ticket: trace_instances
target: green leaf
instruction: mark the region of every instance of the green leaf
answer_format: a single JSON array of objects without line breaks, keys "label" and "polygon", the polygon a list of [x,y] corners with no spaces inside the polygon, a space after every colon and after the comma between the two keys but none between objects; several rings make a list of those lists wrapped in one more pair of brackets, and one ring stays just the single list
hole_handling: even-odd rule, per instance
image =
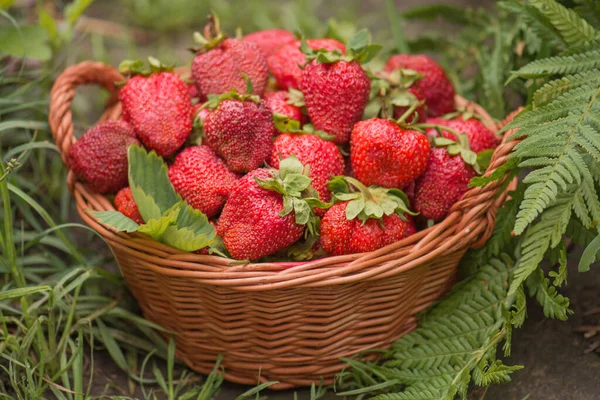
[{"label": "green leaf", "polygon": [[51,286],[42,285],[44,286],[33,286],[0,291],[0,301],[28,296],[34,294],[40,293],[47,292],[51,290]]},{"label": "green leaf", "polygon": [[600,249],[600,235],[598,235],[585,249],[582,255],[577,269],[581,272],[586,272],[590,270],[590,266],[597,260]]},{"label": "green leaf", "polygon": [[355,34],[348,42],[346,46],[348,50],[351,50],[358,53],[368,45],[370,41],[370,35],[367,29],[362,29]]},{"label": "green leaf", "polygon": [[246,73],[242,72],[241,74],[244,79],[246,83],[246,89],[245,93],[248,94],[252,94],[253,92],[253,86],[252,82],[250,78]]},{"label": "green leaf", "polygon": [[52,44],[58,45],[59,39],[58,31],[56,22],[54,18],[44,8],[40,8],[38,13],[38,17],[40,26],[44,28],[49,39]]},{"label": "green leaf", "polygon": [[277,113],[273,113],[273,119],[275,126],[279,131],[283,133],[290,132],[296,132],[300,131],[301,127],[300,121],[290,118],[282,114]]},{"label": "green leaf", "polygon": [[568,264],[566,247],[564,241],[562,241],[559,250],[559,258],[558,260],[559,264],[559,268],[558,272],[552,271],[549,272],[549,276],[554,278],[553,285],[557,287],[563,286],[561,285],[567,282],[567,268]]},{"label": "green leaf", "polygon": [[97,218],[100,223],[107,225],[117,230],[117,231],[134,232],[138,230],[139,226],[136,222],[127,217],[120,212],[116,211],[95,211],[89,210],[87,211]]},{"label": "green leaf", "polygon": [[162,240],[166,244],[184,251],[196,251],[206,247],[212,244],[216,235],[213,225],[209,222],[207,217],[199,210],[195,209],[182,200],[175,208],[176,212],[176,218],[173,224],[166,227]]},{"label": "green leaf", "polygon": [[312,210],[308,203],[302,199],[294,197],[292,201],[293,201],[293,207],[295,215],[295,222],[300,225],[306,225],[312,215]]},{"label": "green leaf", "polygon": [[472,166],[476,164],[477,162],[477,155],[475,152],[463,148],[460,153],[462,158],[465,162],[467,164]]},{"label": "green leaf", "polygon": [[47,42],[48,38],[46,30],[42,27],[37,25],[26,25],[19,27],[0,27],[0,55],[5,55],[20,58],[28,58],[42,61],[46,61],[50,59],[52,55],[51,50]]},{"label": "green leaf", "polygon": [[493,153],[494,153],[494,149],[488,149],[477,153],[477,163],[480,167],[482,171],[485,171],[489,167]]},{"label": "green leaf", "polygon": [[565,321],[568,317],[568,315],[573,313],[569,308],[569,299],[559,294],[554,286],[549,285],[549,280],[544,275],[543,271],[539,268],[534,272],[527,281],[527,286],[530,292],[530,295],[535,296],[539,304],[543,307],[544,315],[549,318],[559,319]]},{"label": "green leaf", "polygon": [[561,35],[566,44],[571,45],[580,45],[595,38],[596,34],[594,28],[590,25],[585,20],[578,16],[576,12],[567,8],[554,0],[529,0],[529,3],[538,8],[548,19]]},{"label": "green leaf", "polygon": [[2,10],[6,10],[16,1],[14,0],[0,0],[0,9]]},{"label": "green leaf", "polygon": [[86,9],[92,4],[94,0],[76,0],[66,6],[64,11],[67,21],[72,28]]},{"label": "green leaf", "polygon": [[179,209],[174,209],[167,211],[164,215],[157,219],[150,219],[144,224],[140,226],[137,231],[149,235],[154,239],[158,241],[162,241],[167,228],[175,223]]},{"label": "green leaf", "polygon": [[133,196],[144,222],[153,219],[159,219],[180,200],[173,187],[168,177],[168,168],[164,160],[153,151],[149,153],[142,148],[136,145],[131,145],[128,150],[129,174],[129,185],[131,188]]}]

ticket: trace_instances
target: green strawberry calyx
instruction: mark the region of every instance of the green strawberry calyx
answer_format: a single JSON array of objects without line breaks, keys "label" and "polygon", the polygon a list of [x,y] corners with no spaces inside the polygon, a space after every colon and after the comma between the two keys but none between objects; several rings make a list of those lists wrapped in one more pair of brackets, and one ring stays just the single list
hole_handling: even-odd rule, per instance
[{"label": "green strawberry calyx", "polygon": [[408,90],[415,82],[423,78],[424,76],[411,69],[396,69],[390,73],[383,71],[374,74],[370,74],[371,84],[371,89],[369,97],[369,101],[365,109],[363,118],[366,119],[382,116],[384,119],[393,114],[393,110],[394,106],[401,107],[410,107],[416,104],[415,108],[420,106],[421,104],[415,95]]},{"label": "green strawberry calyx", "polygon": [[148,66],[143,61],[139,60],[125,60],[121,62],[118,69],[121,74],[130,76],[135,75],[149,76],[151,74],[161,72],[172,72],[174,68],[174,65],[170,65],[164,64],[156,58],[152,57],[148,57]]},{"label": "green strawberry calyx", "polygon": [[[479,158],[478,154],[471,150],[469,140],[466,134],[435,124],[418,124],[421,125],[427,125],[428,128],[434,128],[438,130],[439,136],[433,138],[432,143],[434,147],[445,147],[448,153],[453,156],[461,155],[460,156],[466,164],[472,166],[477,173],[481,175],[484,166],[482,162],[483,157],[488,155],[488,153]],[[452,133],[457,137],[456,141],[445,137],[441,135],[440,130],[446,130]]]},{"label": "green strawberry calyx", "polygon": [[331,135],[324,131],[320,130],[316,130],[312,124],[306,124],[302,127],[300,121],[291,118],[279,113],[273,113],[273,121],[275,126],[280,132],[284,133],[295,134],[299,135],[308,134],[320,137],[320,138],[328,141],[332,141],[335,139],[335,135]]},{"label": "green strawberry calyx", "polygon": [[246,92],[242,94],[237,92],[235,88],[232,88],[230,92],[223,93],[219,95],[215,94],[208,94],[208,99],[202,106],[199,110],[206,108],[214,109],[218,108],[220,103],[226,100],[251,101],[258,104],[262,101],[259,95],[252,94],[253,90],[253,86],[251,81],[249,77],[244,73],[240,73],[246,81]]},{"label": "green strawberry calyx", "polygon": [[214,14],[210,14],[207,18],[207,23],[204,28],[202,33],[198,32],[194,32],[193,37],[194,41],[202,47],[198,48],[192,48],[189,50],[195,53],[204,53],[219,46],[221,42],[227,38],[227,34],[221,31],[219,18]]},{"label": "green strawberry calyx", "polygon": [[309,166],[304,167],[294,154],[284,159],[280,160],[280,164],[279,171],[274,170],[272,178],[263,180],[255,177],[257,184],[264,189],[275,191],[283,196],[283,208],[279,214],[282,217],[288,215],[293,211],[295,214],[295,222],[300,225],[306,225],[308,234],[312,236],[318,235],[320,220],[314,213],[313,207],[325,209],[332,205],[324,202],[319,199],[318,192],[311,186],[312,180],[308,175],[310,170]]},{"label": "green strawberry calyx", "polygon": [[305,105],[305,101],[303,93],[299,90],[294,88],[289,88],[288,93],[288,98],[287,103],[294,106],[299,107],[304,107]]},{"label": "green strawberry calyx", "polygon": [[329,189],[334,193],[334,201],[339,202],[348,202],[346,209],[346,219],[351,220],[357,218],[364,223],[368,219],[381,219],[384,215],[388,216],[397,213],[402,219],[406,220],[405,214],[414,215],[418,215],[409,209],[409,201],[405,193],[399,189],[374,186],[367,187],[355,178],[344,176],[335,176],[330,181],[328,185]]},{"label": "green strawberry calyx", "polygon": [[363,29],[358,32],[350,39],[346,45],[346,55],[342,54],[339,50],[328,51],[324,49],[313,50],[308,44],[305,38],[301,38],[301,44],[300,49],[306,56],[307,61],[317,60],[317,62],[326,64],[341,61],[351,62],[355,61],[361,64],[365,64],[372,60],[378,53],[381,50],[382,46],[378,44],[371,44],[371,36],[367,29]]},{"label": "green strawberry calyx", "polygon": [[444,115],[440,117],[440,119],[447,120],[455,119],[460,117],[461,118],[465,121],[472,119],[476,119],[480,121],[482,120],[480,116],[479,115],[474,113],[473,111],[464,107],[452,112]]}]

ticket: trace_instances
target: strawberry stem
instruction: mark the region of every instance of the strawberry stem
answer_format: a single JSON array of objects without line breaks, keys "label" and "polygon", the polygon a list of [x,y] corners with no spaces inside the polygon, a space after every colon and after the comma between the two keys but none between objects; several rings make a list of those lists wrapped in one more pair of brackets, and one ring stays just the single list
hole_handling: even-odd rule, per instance
[{"label": "strawberry stem", "polygon": [[422,100],[411,105],[396,122],[398,124],[403,124],[408,116],[409,116],[419,107],[424,104],[424,101]]},{"label": "strawberry stem", "polygon": [[419,123],[415,125],[415,127],[420,128],[429,128],[443,130],[452,133],[458,137],[459,135],[464,134],[464,132],[460,132],[452,128],[442,125],[438,124],[424,123]]},{"label": "strawberry stem", "polygon": [[356,179],[351,177],[345,177],[346,181],[350,183],[359,190],[366,200],[374,200],[373,196],[369,189]]}]

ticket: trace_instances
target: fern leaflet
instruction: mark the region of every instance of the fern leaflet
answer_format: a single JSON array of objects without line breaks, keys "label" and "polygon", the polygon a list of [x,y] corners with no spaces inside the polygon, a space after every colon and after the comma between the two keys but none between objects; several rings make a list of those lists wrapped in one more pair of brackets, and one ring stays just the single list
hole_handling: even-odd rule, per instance
[{"label": "fern leaflet", "polygon": [[569,90],[578,87],[586,85],[595,86],[600,85],[600,69],[593,69],[588,71],[566,76],[549,82],[535,92],[533,99],[534,107],[540,107],[550,102]]},{"label": "fern leaflet", "polygon": [[551,24],[555,27],[562,37],[566,44],[571,45],[578,45],[594,39],[596,35],[594,28],[574,11],[565,7],[554,0],[529,0],[529,3],[538,8],[548,19]]},{"label": "fern leaflet", "polygon": [[600,50],[593,48],[587,51],[577,53],[570,55],[561,55],[542,59],[534,61],[524,66],[517,71],[512,72],[510,81],[518,77],[528,79],[548,76],[560,74],[562,75],[573,74],[600,68]]},{"label": "fern leaflet", "polygon": [[561,320],[566,320],[569,314],[573,313],[569,308],[569,299],[558,293],[555,287],[550,285],[548,278],[544,277],[544,272],[539,268],[537,268],[535,273],[532,274],[527,281],[527,286],[531,296],[535,296],[538,302],[543,308],[544,315],[549,318],[553,318]]}]

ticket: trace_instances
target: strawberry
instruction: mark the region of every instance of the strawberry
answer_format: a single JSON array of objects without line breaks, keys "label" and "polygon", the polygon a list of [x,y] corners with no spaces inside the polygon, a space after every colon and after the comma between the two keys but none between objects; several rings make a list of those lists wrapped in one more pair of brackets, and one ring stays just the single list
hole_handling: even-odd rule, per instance
[{"label": "strawberry", "polygon": [[144,222],[132,194],[131,188],[128,186],[119,191],[116,195],[114,199],[114,204],[116,209],[127,217],[131,219],[135,222],[140,225],[144,223]]},{"label": "strawberry", "polygon": [[177,74],[170,72],[173,68],[164,66],[157,59],[149,58],[150,69],[145,69],[141,61],[124,61],[119,68],[123,74],[137,74],[129,79],[119,91],[119,95],[122,105],[122,112],[123,120],[131,123],[140,141],[150,150],[154,150],[161,156],[166,157],[171,155],[180,148],[189,136],[192,128],[192,105],[188,88],[183,80]]},{"label": "strawberry", "polygon": [[368,102],[371,82],[359,62],[368,62],[379,51],[380,46],[368,44],[369,36],[366,31],[361,31],[349,41],[349,54],[345,56],[338,52],[313,51],[303,42],[302,50],[306,53],[308,59],[313,60],[303,69],[301,85],[308,114],[315,128],[335,136],[335,142],[343,144],[348,142],[354,124],[360,120]]},{"label": "strawberry", "polygon": [[384,71],[390,73],[397,69],[408,69],[413,70],[424,76],[419,80],[415,84],[422,92],[427,104],[428,110],[428,116],[435,117],[451,112],[454,108],[454,97],[455,93],[453,85],[440,65],[430,58],[424,55],[398,54],[391,56],[384,67]]},{"label": "strawberry", "polygon": [[141,143],[136,139],[134,130],[128,123],[121,121],[108,120],[100,123],[90,129],[70,147],[68,155],[68,163],[74,174],[94,191],[101,194],[115,193],[128,184],[128,165],[127,150],[130,145]]},{"label": "strawberry", "polygon": [[392,188],[404,188],[413,180],[417,178],[425,169],[429,155],[430,145],[425,135],[417,131],[402,128],[392,121],[376,118],[358,122],[354,127],[351,137],[351,146],[350,157],[352,169],[357,179],[366,185],[375,185]]},{"label": "strawberry", "polygon": [[[268,67],[280,88],[287,91],[289,88],[300,89],[302,74],[301,66],[306,63],[306,57],[300,49],[301,41],[297,40],[283,45],[267,58]],[[334,39],[307,39],[306,41],[309,47],[315,50],[324,49],[330,51],[337,50],[342,53],[345,53],[345,45]]]},{"label": "strawberry", "polygon": [[218,234],[223,240],[225,246],[233,258],[255,260],[274,253],[291,245],[301,238],[306,228],[310,234],[314,234],[319,220],[314,214],[311,207],[321,204],[317,199],[303,197],[312,193],[310,186],[311,180],[305,175],[303,165],[293,156],[281,161],[279,171],[272,169],[257,169],[241,178],[227,200],[220,217],[218,227]]},{"label": "strawberry", "polygon": [[210,219],[219,213],[231,191],[237,183],[238,176],[227,169],[225,162],[221,159],[207,146],[193,146],[187,148],[177,155],[168,172],[169,178],[175,189],[188,204],[201,211]]},{"label": "strawberry", "polygon": [[265,93],[264,100],[266,107],[270,109],[274,114],[281,114],[281,115],[298,121],[303,123],[304,117],[301,109],[298,107],[289,103],[289,93],[285,91],[278,91],[274,92]]},{"label": "strawberry", "polygon": [[[379,188],[374,186],[367,188],[355,179],[347,177],[337,177],[331,182],[332,190],[341,185],[342,193],[336,193],[336,199],[340,201],[327,210],[322,220],[320,228],[321,244],[325,251],[334,255],[340,255],[373,251],[402,239],[416,232],[416,228],[406,205],[407,199],[400,190]],[[348,183],[357,188],[357,193],[349,190]]]},{"label": "strawberry", "polygon": [[[498,139],[490,129],[478,119],[459,116],[459,117],[447,120],[439,118],[432,118],[427,120],[427,124],[436,124],[446,126],[459,133],[465,133],[469,141],[471,150],[477,153],[489,149],[495,148],[498,144]],[[456,141],[457,137],[455,134],[446,130],[441,130],[442,135],[447,138]],[[427,129],[427,134],[431,136],[438,136],[438,132],[434,129]]]},{"label": "strawberry", "polygon": [[286,158],[291,155],[295,155],[302,164],[309,167],[309,176],[312,180],[312,185],[317,191],[321,200],[328,203],[332,198],[327,185],[330,179],[334,176],[343,174],[344,170],[344,162],[342,154],[335,144],[312,134],[283,133],[278,136],[274,142],[273,149],[270,161],[270,165],[279,169],[280,158]]},{"label": "strawberry", "polygon": [[194,39],[203,46],[197,51],[192,64],[192,73],[200,93],[205,96],[212,94],[220,94],[228,92],[233,89],[242,93],[246,87],[246,75],[253,84],[253,93],[262,96],[266,88],[268,80],[268,69],[265,57],[257,45],[253,43],[236,39],[227,39],[225,34],[220,31],[218,18],[210,16],[209,21],[204,30],[204,36],[198,32],[194,34]]},{"label": "strawberry", "polygon": [[272,139],[275,133],[272,112],[264,106],[264,102],[254,96],[242,95],[232,92],[217,99],[216,109],[210,113],[204,120],[203,127],[206,143],[210,148],[223,158],[231,171],[239,173],[249,172],[259,167],[270,157],[272,150]]},{"label": "strawberry", "polygon": [[282,29],[269,29],[267,30],[263,30],[251,33],[243,37],[243,41],[256,44],[265,57],[268,57],[280,47],[295,40],[294,34],[292,32]]},{"label": "strawberry", "polygon": [[465,162],[460,155],[451,155],[445,148],[432,148],[427,166],[423,174],[415,181],[414,198],[414,207],[423,217],[437,221],[446,217],[453,204],[457,202],[468,189],[468,183],[476,174],[475,170]]}]

